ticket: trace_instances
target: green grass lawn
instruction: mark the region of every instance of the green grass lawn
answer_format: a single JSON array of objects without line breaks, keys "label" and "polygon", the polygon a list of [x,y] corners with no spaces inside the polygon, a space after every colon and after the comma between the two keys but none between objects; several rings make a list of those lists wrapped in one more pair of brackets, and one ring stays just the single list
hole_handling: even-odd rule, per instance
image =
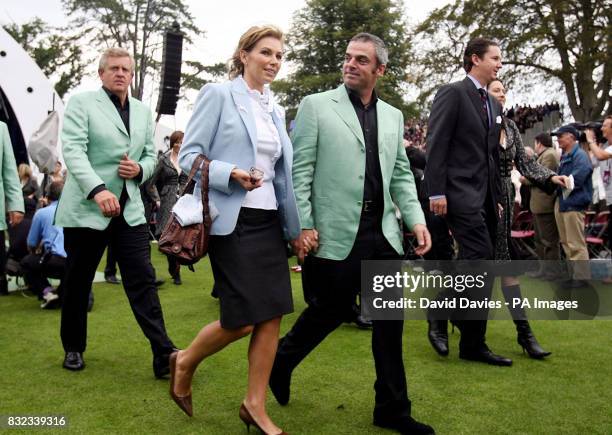
[{"label": "green grass lawn", "polygon": [[[203,362],[194,381],[194,419],[186,417],[169,398],[167,381],[156,380],[152,373],[149,347],[133,317],[121,286],[95,284],[95,307],[89,318],[88,347],[85,357],[87,369],[73,374],[61,368],[63,353],[59,336],[59,311],[41,311],[36,300],[16,293],[0,299],[0,415],[65,415],[70,423],[62,433],[162,433],[241,434],[245,429],[238,417],[238,409],[244,394],[246,382],[248,339],[243,339]],[[488,343],[494,351],[514,359],[513,368],[502,368],[460,361],[457,356],[458,332],[451,336],[451,355],[447,358],[437,357],[426,339],[426,322],[406,321],[404,354],[414,417],[434,426],[438,434],[612,434],[612,321],[541,321],[532,323],[540,343],[554,354],[546,361],[534,361],[523,355],[517,343],[513,324],[507,320],[489,322]],[[393,432],[377,429],[371,424],[374,372],[370,349],[370,333],[345,324],[324,341],[294,372],[291,401],[287,407],[281,407],[269,396],[269,412],[276,423],[290,434],[384,434]],[[159,292],[169,333],[178,346],[185,347],[203,325],[218,318],[218,302],[210,296],[212,276],[207,258],[197,265],[196,273],[183,271],[183,286],[175,286],[169,282],[165,260],[153,247],[153,258],[159,277],[167,280]],[[299,274],[292,273],[296,312],[283,320],[282,331],[289,329],[304,306]],[[34,433],[57,432],[49,428]]]}]

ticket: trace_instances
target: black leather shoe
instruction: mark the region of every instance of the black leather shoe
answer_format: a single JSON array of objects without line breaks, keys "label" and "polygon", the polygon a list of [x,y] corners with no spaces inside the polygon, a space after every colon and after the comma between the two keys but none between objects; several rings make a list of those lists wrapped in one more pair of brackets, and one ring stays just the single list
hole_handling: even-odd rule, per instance
[{"label": "black leather shoe", "polygon": [[479,350],[467,351],[461,351],[459,356],[461,359],[473,361],[486,363],[491,365],[502,366],[512,366],[512,360],[508,358],[495,354],[487,348]]},{"label": "black leather shoe", "polygon": [[78,371],[84,369],[85,365],[82,355],[82,353],[78,352],[66,352],[65,357],[63,364],[63,368],[74,371]]},{"label": "black leather shoe", "polygon": [[419,434],[428,435],[436,434],[434,430],[431,426],[421,423],[410,417],[406,417],[393,421],[389,421],[381,419],[374,419],[374,425],[379,427],[391,429],[398,431],[400,434],[413,435]]},{"label": "black leather shoe", "polygon": [[278,403],[283,406],[288,404],[290,396],[290,392],[291,372],[278,368],[275,364],[272,369],[270,377],[269,382],[270,389]]},{"label": "black leather shoe", "polygon": [[550,351],[545,351],[538,342],[531,329],[527,320],[515,320],[514,322],[516,326],[517,334],[517,343],[523,348],[523,352],[527,352],[530,357],[536,359],[542,359],[552,354]]},{"label": "black leather shoe", "polygon": [[373,324],[371,320],[367,319],[360,314],[353,321],[359,328],[364,329],[369,329],[373,327]]},{"label": "black leather shoe", "polygon": [[178,285],[182,285],[182,281],[180,275],[181,274],[178,274],[173,276],[173,284]]},{"label": "black leather shoe", "polygon": [[443,320],[428,320],[428,338],[432,346],[437,353],[442,356],[447,356],[449,353],[448,342],[448,338],[447,321]]},{"label": "black leather shoe", "polygon": [[155,284],[156,287],[158,287],[162,286],[165,282],[165,280],[161,279],[156,279]]},{"label": "black leather shoe", "polygon": [[105,281],[108,283],[117,285],[121,283],[119,279],[114,275],[105,275]]}]

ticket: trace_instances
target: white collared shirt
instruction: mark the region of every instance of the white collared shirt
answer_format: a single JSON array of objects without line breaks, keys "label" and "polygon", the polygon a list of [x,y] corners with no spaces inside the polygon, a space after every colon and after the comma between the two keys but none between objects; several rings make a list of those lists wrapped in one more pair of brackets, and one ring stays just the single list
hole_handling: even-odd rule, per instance
[{"label": "white collared shirt", "polygon": [[[242,204],[243,207],[271,210],[276,210],[278,206],[274,189],[273,182],[275,175],[275,164],[281,156],[282,150],[280,136],[272,118],[275,103],[271,92],[269,86],[265,85],[263,94],[256,90],[251,89],[243,78],[239,76],[239,80],[243,80],[250,98],[251,108],[255,122],[257,134],[257,149],[255,166],[259,169],[263,171],[264,175],[262,186],[247,193]],[[247,170],[251,168],[244,168]]]}]

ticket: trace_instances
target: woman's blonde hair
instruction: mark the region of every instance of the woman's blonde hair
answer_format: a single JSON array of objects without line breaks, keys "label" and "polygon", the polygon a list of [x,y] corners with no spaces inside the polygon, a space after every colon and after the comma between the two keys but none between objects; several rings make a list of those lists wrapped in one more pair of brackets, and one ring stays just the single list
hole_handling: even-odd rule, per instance
[{"label": "woman's blonde hair", "polygon": [[29,165],[25,163],[21,163],[18,167],[18,171],[19,179],[21,180],[27,177],[29,180],[32,176],[32,170],[30,166]]},{"label": "woman's blonde hair", "polygon": [[229,78],[233,79],[244,73],[244,65],[240,57],[242,51],[250,52],[260,40],[266,37],[272,37],[284,42],[284,36],[282,32],[278,27],[271,25],[264,25],[262,26],[254,26],[248,29],[241,37],[232,57],[229,62]]}]

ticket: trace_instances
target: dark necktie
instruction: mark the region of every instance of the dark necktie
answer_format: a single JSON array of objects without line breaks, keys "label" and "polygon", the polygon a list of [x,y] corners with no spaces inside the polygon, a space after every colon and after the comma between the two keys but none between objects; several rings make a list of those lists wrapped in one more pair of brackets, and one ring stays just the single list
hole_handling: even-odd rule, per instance
[{"label": "dark necktie", "polygon": [[490,124],[488,111],[487,106],[487,93],[485,89],[479,87],[478,91],[479,91],[482,104],[485,116],[487,120],[487,126],[491,125]]}]

